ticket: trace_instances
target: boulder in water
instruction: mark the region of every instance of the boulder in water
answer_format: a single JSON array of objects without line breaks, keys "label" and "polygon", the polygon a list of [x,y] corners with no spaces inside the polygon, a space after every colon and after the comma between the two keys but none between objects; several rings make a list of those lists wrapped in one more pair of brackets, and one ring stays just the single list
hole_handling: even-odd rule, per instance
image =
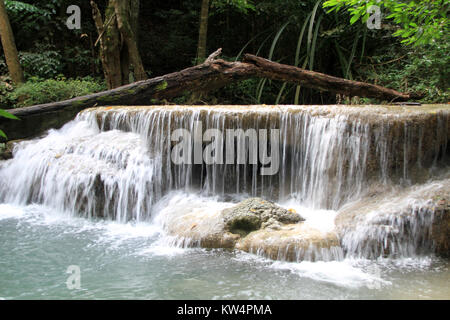
[{"label": "boulder in water", "polygon": [[332,232],[324,233],[311,227],[304,223],[283,225],[277,230],[266,228],[255,231],[240,239],[236,246],[237,249],[251,253],[255,253],[274,260],[293,261],[301,261],[306,260],[310,261],[325,260],[338,260],[343,258],[340,242],[336,233]]},{"label": "boulder in water", "polygon": [[305,219],[293,210],[287,210],[278,206],[272,202],[259,198],[250,198],[239,203],[235,206],[214,212],[208,212],[199,210],[194,212],[173,218],[165,226],[169,234],[176,236],[184,246],[199,246],[205,248],[214,248],[237,249],[251,253],[255,253],[271,259],[288,261],[315,260],[324,260],[337,259],[342,257],[338,236],[334,232],[324,233],[309,226],[304,223]]},{"label": "boulder in water", "polygon": [[4,144],[0,143],[0,160],[8,160],[13,158],[13,150],[15,145],[24,140],[13,140],[15,141],[10,141]]},{"label": "boulder in water", "polygon": [[196,246],[213,249],[218,248],[233,249],[240,236],[236,234],[229,233],[225,229],[224,221],[220,210],[218,211],[209,212],[197,210],[181,216],[171,218],[165,224],[165,228],[168,233],[182,240],[182,244],[185,246]]},{"label": "boulder in water", "polygon": [[300,222],[306,220],[297,213],[287,210],[276,205],[272,202],[259,198],[251,198],[243,201],[233,207],[223,210],[222,213],[226,230],[232,233],[245,236],[251,232],[264,228],[278,228],[282,224],[291,224]]}]

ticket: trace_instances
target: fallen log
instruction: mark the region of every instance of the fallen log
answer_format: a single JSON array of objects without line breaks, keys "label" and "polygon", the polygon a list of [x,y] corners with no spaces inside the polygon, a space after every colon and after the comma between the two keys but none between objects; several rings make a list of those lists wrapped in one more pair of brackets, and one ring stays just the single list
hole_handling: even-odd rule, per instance
[{"label": "fallen log", "polygon": [[352,97],[355,96],[370,98],[375,98],[381,100],[386,100],[390,102],[397,101],[406,101],[417,98],[419,96],[399,92],[391,89],[380,86],[367,83],[349,80],[332,76],[317,72],[307,70],[292,66],[281,64],[259,57],[247,53],[242,61],[257,66],[258,76],[274,80],[278,80],[295,83],[305,87],[322,91],[327,91]]},{"label": "fallen log", "polygon": [[116,105],[147,105],[158,104],[162,100],[167,100],[193,92],[206,92],[223,87],[233,82],[255,77],[266,78],[294,83],[309,88],[338,93],[348,96],[358,96],[391,101],[406,101],[417,97],[379,86],[335,77],[320,73],[306,70],[292,66],[281,64],[249,54],[245,55],[242,62],[229,62],[217,58],[221,53],[221,48],[210,56],[203,64],[185,69],[181,71],[150,79],[137,82],[110,90],[58,102],[38,105],[11,110],[11,112],[22,120],[18,121],[0,118],[0,128],[7,133],[10,140],[27,138],[41,133],[51,128],[57,128],[74,118],[77,113],[86,108],[95,106]]}]

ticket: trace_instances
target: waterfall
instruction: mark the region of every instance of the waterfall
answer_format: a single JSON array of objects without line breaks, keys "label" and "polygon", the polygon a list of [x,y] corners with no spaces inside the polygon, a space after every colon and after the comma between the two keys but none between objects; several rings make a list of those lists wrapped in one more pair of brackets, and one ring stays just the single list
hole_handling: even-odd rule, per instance
[{"label": "waterfall", "polygon": [[[60,130],[50,130],[45,137],[19,143],[14,150],[14,158],[0,164],[0,202],[21,204],[38,203],[60,210],[92,217],[102,217],[123,222],[131,220],[142,221],[151,219],[155,203],[170,191],[179,190],[217,196],[226,201],[244,196],[258,196],[278,202],[292,200],[308,208],[337,210],[347,204],[373,192],[392,186],[406,187],[426,181],[449,163],[450,111],[427,112],[406,110],[402,108],[325,106],[226,106],[208,107],[169,106],[165,107],[107,107],[85,110]],[[175,144],[171,137],[176,128],[195,132],[195,123],[202,123],[202,133],[209,129],[217,129],[223,133],[228,129],[280,130],[280,145],[269,144],[268,149],[274,152],[276,147],[280,156],[279,171],[273,175],[260,175],[261,164],[189,164],[175,165],[171,159],[171,153]],[[356,245],[348,245],[348,252],[363,251]]]},{"label": "waterfall", "polygon": [[445,228],[449,220],[448,215],[447,201],[442,201],[440,206],[437,198],[448,197],[450,189],[450,171],[442,172],[440,178],[421,185],[417,185],[406,188],[391,187],[389,193],[376,195],[345,205],[341,210],[335,223],[341,236],[341,244],[348,255],[353,257],[376,258],[382,256],[395,258],[400,257],[409,257],[433,252],[436,246],[435,240],[449,232]]}]

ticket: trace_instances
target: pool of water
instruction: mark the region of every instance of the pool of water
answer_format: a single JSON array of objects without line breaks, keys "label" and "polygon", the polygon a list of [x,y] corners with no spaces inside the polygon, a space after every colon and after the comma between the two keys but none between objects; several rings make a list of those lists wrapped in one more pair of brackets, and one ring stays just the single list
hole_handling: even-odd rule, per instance
[{"label": "pool of water", "polygon": [[[172,248],[160,227],[153,223],[134,223],[122,224],[116,222],[79,218],[38,205],[20,206],[0,204],[0,299],[450,299],[450,274],[448,261],[429,256],[406,258],[393,260],[381,259],[376,261],[347,259],[342,261],[289,263],[272,261],[256,256],[236,251]],[[67,273],[69,266],[77,266],[80,271],[80,289],[70,289],[66,282],[71,275]]]}]

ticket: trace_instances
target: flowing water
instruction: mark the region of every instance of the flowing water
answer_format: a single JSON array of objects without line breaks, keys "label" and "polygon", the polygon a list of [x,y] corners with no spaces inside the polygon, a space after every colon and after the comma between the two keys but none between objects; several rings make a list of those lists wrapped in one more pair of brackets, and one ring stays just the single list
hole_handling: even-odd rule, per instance
[{"label": "flowing water", "polygon": [[[413,213],[421,212],[425,204],[416,199],[424,189],[442,187],[443,177],[448,175],[449,155],[449,112],[440,110],[429,112],[394,109],[387,113],[384,108],[326,107],[165,107],[137,108],[100,108],[85,111],[61,129],[51,131],[42,138],[20,143],[14,150],[14,159],[0,163],[0,299],[92,298],[97,299],[125,298],[136,299],[347,299],[450,298],[448,261],[434,256],[421,238],[434,221]],[[336,216],[349,205],[375,192],[390,188],[397,191],[398,198],[385,199],[385,207],[368,215],[357,228],[351,228],[342,236],[343,254],[330,260],[292,262],[272,261],[260,256],[235,251],[186,248],[186,242],[166,234],[165,226],[172,218],[190,212],[222,210],[249,196],[259,196],[270,199],[287,208],[294,208],[306,218],[306,223],[323,232],[334,230]],[[173,165],[171,158],[173,129],[183,128],[193,132],[199,120],[205,129],[280,129],[280,145],[269,145],[271,151],[278,147],[280,158],[279,172],[272,176],[260,176],[258,165],[206,164]],[[68,266],[79,266],[81,273],[81,289],[69,290],[66,284]],[[383,251],[368,244],[368,237],[378,243],[394,244],[395,255],[382,255]],[[417,206],[405,219],[398,217],[385,208],[406,206]],[[406,234],[405,224],[413,225],[416,232]],[[414,189],[403,197],[402,191]]]}]

